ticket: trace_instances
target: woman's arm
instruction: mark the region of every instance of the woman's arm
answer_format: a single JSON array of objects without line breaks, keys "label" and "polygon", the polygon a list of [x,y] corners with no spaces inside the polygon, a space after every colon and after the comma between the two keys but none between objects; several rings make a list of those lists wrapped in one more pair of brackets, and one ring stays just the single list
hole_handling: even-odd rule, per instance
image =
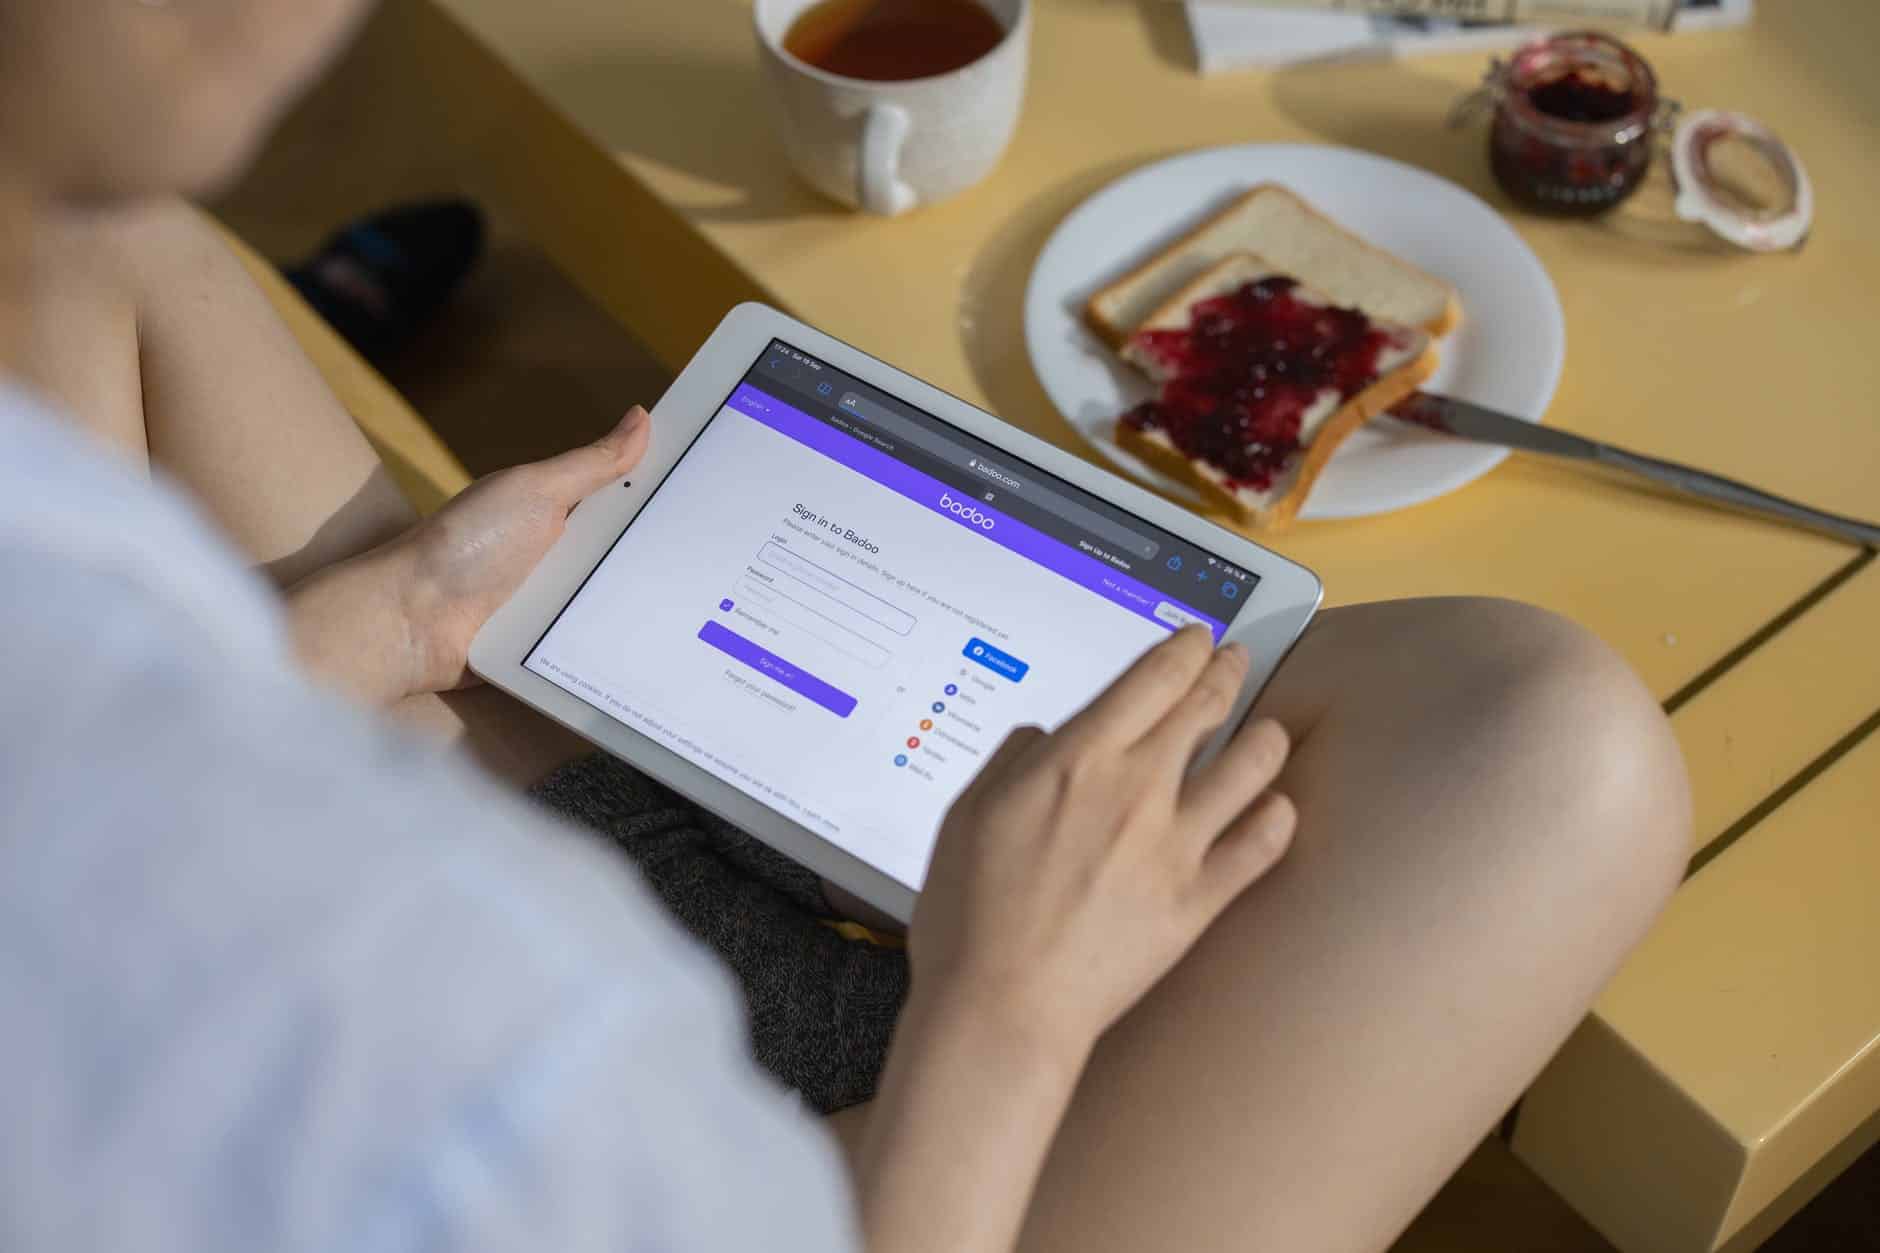
[{"label": "woman's arm", "polygon": [[470,641],[485,620],[511,596],[560,535],[576,503],[637,465],[647,446],[650,425],[645,411],[636,406],[613,430],[596,442],[547,460],[502,471],[479,481],[437,512],[388,543],[304,577],[287,591],[288,616],[302,662],[317,676],[364,702],[386,706],[418,693],[451,691],[471,681],[466,667]]},{"label": "woman's arm", "polygon": [[1173,966],[1225,907],[1275,863],[1289,845],[1295,817],[1287,799],[1267,790],[1288,755],[1286,734],[1271,720],[1248,724],[1206,769],[1184,777],[1195,750],[1225,719],[1247,670],[1246,654],[1237,645],[1215,652],[1204,629],[1189,629],[1152,650],[1092,705],[1051,736],[1030,728],[1013,734],[948,813],[909,936],[914,988],[869,1119],[857,1179],[864,1227],[872,1253],[984,1253],[1012,1248],[1046,1153],[1095,1040]]},{"label": "woman's arm", "polygon": [[962,997],[912,996],[902,1015],[878,1095],[872,1104],[856,1182],[868,1250],[872,1253],[910,1253],[915,1250],[973,1253],[1012,1248],[1046,1153],[1084,1065],[1089,1046],[1046,1028],[1050,1008],[1017,1017]]}]

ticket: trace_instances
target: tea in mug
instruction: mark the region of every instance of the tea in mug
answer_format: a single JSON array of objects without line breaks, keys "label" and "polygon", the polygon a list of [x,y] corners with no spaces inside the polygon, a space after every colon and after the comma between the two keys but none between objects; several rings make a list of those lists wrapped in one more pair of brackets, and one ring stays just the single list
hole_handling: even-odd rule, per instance
[{"label": "tea in mug", "polygon": [[783,38],[783,48],[803,62],[835,75],[874,81],[900,81],[944,74],[971,64],[993,50],[1008,33],[1002,23],[977,0],[821,0],[798,15]]}]

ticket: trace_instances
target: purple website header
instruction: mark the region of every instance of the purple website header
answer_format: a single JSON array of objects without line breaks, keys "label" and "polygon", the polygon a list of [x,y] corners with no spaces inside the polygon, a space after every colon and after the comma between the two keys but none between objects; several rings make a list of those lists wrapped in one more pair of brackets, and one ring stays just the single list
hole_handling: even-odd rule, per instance
[{"label": "purple website header", "polygon": [[1073,548],[884,453],[747,384],[740,384],[728,402],[731,408],[849,468],[998,545],[1056,573],[1102,597],[1170,630],[1193,621],[1207,626],[1218,644],[1226,632],[1225,624]]}]

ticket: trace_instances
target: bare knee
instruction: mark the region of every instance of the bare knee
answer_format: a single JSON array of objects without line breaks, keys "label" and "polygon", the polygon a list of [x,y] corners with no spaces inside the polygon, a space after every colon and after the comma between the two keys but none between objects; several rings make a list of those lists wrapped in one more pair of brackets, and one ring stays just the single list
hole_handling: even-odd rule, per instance
[{"label": "bare knee", "polygon": [[1480,705],[1483,730],[1499,744],[1506,768],[1528,772],[1526,784],[1538,803],[1554,810],[1552,823],[1535,824],[1535,830],[1558,830],[1562,822],[1574,829],[1573,857],[1596,860],[1615,884],[1654,909],[1678,884],[1690,852],[1691,812],[1688,782],[1681,753],[1661,707],[1628,664],[1597,636],[1562,616],[1510,600],[1468,599],[1434,602],[1445,641],[1443,661],[1465,675]]},{"label": "bare knee", "polygon": [[[1517,602],[1490,598],[1438,598],[1361,605],[1327,612],[1271,688],[1272,710],[1312,737],[1319,722],[1347,746],[1362,743],[1364,759],[1401,765],[1410,753],[1454,788],[1466,788],[1475,811],[1488,817],[1448,836],[1457,846],[1424,851],[1464,866],[1513,856],[1531,872],[1554,867],[1591,890],[1613,889],[1642,909],[1655,909],[1676,885],[1689,852],[1690,804],[1682,758],[1661,709],[1627,664],[1596,636],[1559,615]],[[1320,780],[1320,786],[1350,786],[1343,778]]]}]

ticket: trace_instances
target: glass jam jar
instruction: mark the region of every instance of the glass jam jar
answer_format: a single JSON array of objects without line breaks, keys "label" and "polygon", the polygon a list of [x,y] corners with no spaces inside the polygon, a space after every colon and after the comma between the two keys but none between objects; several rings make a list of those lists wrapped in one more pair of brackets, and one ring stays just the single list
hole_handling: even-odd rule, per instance
[{"label": "glass jam jar", "polygon": [[1629,47],[1605,34],[1582,31],[1546,37],[1520,48],[1509,61],[1494,63],[1485,84],[1496,108],[1489,136],[1489,159],[1498,182],[1513,199],[1529,209],[1569,216],[1593,216],[1617,206],[1639,186],[1651,165],[1654,135],[1662,111],[1656,78],[1648,64]]}]

